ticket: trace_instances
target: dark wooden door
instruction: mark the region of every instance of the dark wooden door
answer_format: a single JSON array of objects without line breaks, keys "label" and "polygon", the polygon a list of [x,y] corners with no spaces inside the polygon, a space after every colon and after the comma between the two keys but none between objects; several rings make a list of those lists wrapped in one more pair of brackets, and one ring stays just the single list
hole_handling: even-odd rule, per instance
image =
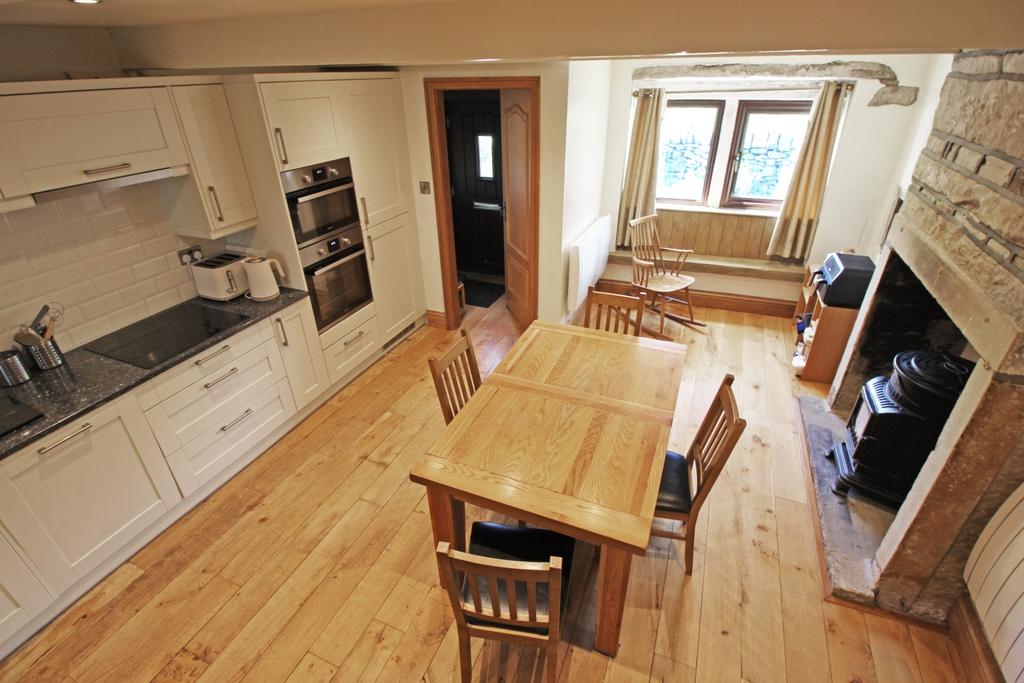
[{"label": "dark wooden door", "polygon": [[505,270],[504,250],[501,103],[499,90],[486,91],[453,91],[445,93],[445,106],[457,270],[503,276]]}]

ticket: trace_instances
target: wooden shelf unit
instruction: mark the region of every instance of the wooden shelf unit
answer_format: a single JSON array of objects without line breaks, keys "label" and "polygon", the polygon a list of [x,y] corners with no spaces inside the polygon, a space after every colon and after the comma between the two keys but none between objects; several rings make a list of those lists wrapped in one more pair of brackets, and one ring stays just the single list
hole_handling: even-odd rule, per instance
[{"label": "wooden shelf unit", "polygon": [[804,346],[805,365],[799,376],[803,380],[813,382],[830,383],[835,374],[860,309],[839,307],[825,305],[812,282],[811,272],[808,268],[794,312],[794,318],[798,318],[810,311],[815,331],[812,342]]}]

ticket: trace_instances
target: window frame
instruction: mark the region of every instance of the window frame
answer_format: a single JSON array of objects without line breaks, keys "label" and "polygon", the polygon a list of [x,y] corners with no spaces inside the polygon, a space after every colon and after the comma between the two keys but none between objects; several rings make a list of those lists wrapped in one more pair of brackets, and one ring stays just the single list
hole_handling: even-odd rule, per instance
[{"label": "window frame", "polygon": [[[656,203],[668,205],[707,206],[723,122],[726,102],[720,99],[697,100],[693,99],[670,99],[665,102],[666,110],[671,107],[695,107],[706,108],[711,107],[716,109],[715,124],[710,145],[709,156],[706,168],[705,179],[700,200],[695,200],[656,196]],[[658,146],[658,169],[660,172],[661,152],[661,143],[659,139]],[[657,184],[657,172],[655,181]]]},{"label": "window frame", "polygon": [[771,200],[759,198],[737,197],[733,193],[739,168],[739,149],[742,143],[749,118],[751,113],[791,113],[798,112],[810,115],[814,102],[807,100],[738,100],[737,109],[731,145],[722,188],[720,207],[776,210],[780,208],[784,200]]}]

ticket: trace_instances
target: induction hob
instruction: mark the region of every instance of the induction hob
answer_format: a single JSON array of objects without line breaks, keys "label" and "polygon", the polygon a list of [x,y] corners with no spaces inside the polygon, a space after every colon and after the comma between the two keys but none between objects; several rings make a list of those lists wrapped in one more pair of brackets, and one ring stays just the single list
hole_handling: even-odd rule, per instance
[{"label": "induction hob", "polygon": [[37,410],[13,397],[0,394],[0,437],[12,432],[44,415]]},{"label": "induction hob", "polygon": [[195,301],[187,301],[100,338],[86,345],[86,350],[145,369],[149,369],[249,319],[249,317],[238,313],[224,311],[205,306]]}]

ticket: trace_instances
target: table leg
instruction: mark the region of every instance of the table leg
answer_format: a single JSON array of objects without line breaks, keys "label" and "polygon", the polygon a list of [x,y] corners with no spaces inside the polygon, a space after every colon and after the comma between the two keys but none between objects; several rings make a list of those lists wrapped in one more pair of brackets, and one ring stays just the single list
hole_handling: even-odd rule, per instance
[{"label": "table leg", "polygon": [[617,653],[628,584],[632,555],[627,551],[603,544],[600,553],[598,584],[598,599],[596,619],[595,649],[613,658]]},{"label": "table leg", "polygon": [[435,546],[440,542],[445,541],[450,543],[453,549],[460,550],[466,550],[465,509],[465,504],[461,501],[454,498],[442,489],[428,487],[427,495]]}]

